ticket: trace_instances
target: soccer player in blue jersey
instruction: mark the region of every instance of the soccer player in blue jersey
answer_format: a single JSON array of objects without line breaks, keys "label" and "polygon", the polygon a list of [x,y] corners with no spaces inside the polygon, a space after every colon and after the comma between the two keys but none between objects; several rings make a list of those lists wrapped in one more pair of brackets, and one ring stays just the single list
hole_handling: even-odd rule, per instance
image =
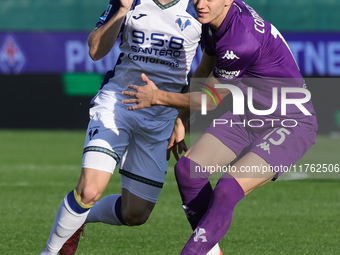
[{"label": "soccer player in blue jersey", "polygon": [[[219,118],[235,124],[231,125],[211,125],[176,164],[175,169],[176,178],[185,210],[194,232],[182,251],[181,255],[205,255],[228,231],[236,204],[246,195],[257,188],[280,176],[283,168],[295,163],[304,155],[315,142],[317,126],[316,117],[310,98],[309,92],[304,86],[304,80],[285,40],[275,27],[258,15],[255,10],[241,0],[194,0],[195,9],[198,15],[198,19],[203,25],[202,39],[204,47],[203,59],[195,72],[208,78],[205,83],[211,87],[217,84],[228,85],[228,89],[222,88],[216,89],[215,98],[218,102],[217,93],[222,99],[232,92],[234,100],[244,97],[252,100],[242,101],[242,105],[234,103],[234,107],[243,109],[243,102],[248,102],[248,108],[239,113],[228,111]],[[137,103],[127,109],[133,110],[159,105],[196,110],[201,110],[202,92],[194,91],[195,83],[191,84],[189,94],[183,94],[161,91],[146,75],[141,74],[146,86],[129,85],[129,88],[136,91],[126,91],[122,93],[136,98],[124,100],[124,103]],[[184,137],[184,124],[188,121],[189,111],[181,111],[176,123],[168,148],[177,154],[176,146],[181,145]],[[202,172],[197,174],[196,170],[211,166],[227,166],[231,164],[233,170],[222,175],[213,191],[208,179],[209,174]],[[207,97],[207,110],[216,108],[212,99]],[[243,171],[247,169],[260,169],[260,171]],[[290,121],[294,124],[281,125]]]},{"label": "soccer player in blue jersey", "polygon": [[[175,119],[178,114],[177,110],[161,106],[130,113],[121,101],[125,98],[122,94],[129,84],[144,84],[139,73],[144,72],[158,84],[160,88],[166,91],[179,92],[187,85],[187,76],[200,39],[202,25],[198,22],[191,0],[110,0],[108,7],[99,20],[94,31],[90,34],[88,40],[90,57],[94,60],[102,59],[112,48],[117,37],[121,37],[120,49],[121,53],[115,66],[106,75],[99,91],[92,101],[94,105],[90,110],[90,120],[84,145],[81,175],[77,187],[66,195],[59,208],[46,246],[41,254],[74,254],[77,248],[80,234],[85,223],[101,222],[113,225],[137,226],[146,222],[155,205],[163,185],[168,165],[165,156],[169,138],[173,129]],[[110,195],[98,201],[107,185],[117,164],[120,168],[122,189],[121,194]]]}]

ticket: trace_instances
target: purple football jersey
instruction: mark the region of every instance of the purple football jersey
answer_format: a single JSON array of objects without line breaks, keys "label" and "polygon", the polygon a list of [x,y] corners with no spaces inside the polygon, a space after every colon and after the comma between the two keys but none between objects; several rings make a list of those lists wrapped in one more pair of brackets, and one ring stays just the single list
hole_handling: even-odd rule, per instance
[{"label": "purple football jersey", "polygon": [[[249,88],[252,88],[252,104],[255,109],[264,111],[270,109],[274,104],[273,100],[275,95],[277,96],[277,105],[274,112],[267,115],[257,115],[252,111],[247,108],[245,114],[249,119],[253,118],[262,119],[268,118],[285,119],[293,119],[301,123],[311,124],[316,131],[317,127],[315,113],[311,101],[303,103],[303,107],[310,113],[308,115],[295,105],[291,103],[284,105],[284,115],[282,111],[281,97],[283,89],[292,88],[298,88],[305,89],[304,80],[293,56],[286,42],[278,30],[271,24],[258,15],[256,11],[245,3],[239,0],[234,1],[226,17],[219,28],[215,31],[207,24],[203,25],[203,44],[205,52],[209,55],[216,56],[216,64],[213,72],[214,76],[224,81],[222,83],[233,84],[242,90],[243,94],[247,97],[249,93]],[[300,91],[294,92],[284,93],[284,99],[301,99],[306,96]]]},{"label": "purple football jersey", "polygon": [[277,29],[258,15],[250,6],[239,0],[235,0],[221,26],[213,33],[209,25],[203,25],[203,36],[205,51],[208,55],[216,55],[217,62],[213,73],[218,77],[227,79],[240,78],[302,78],[298,67],[287,44]]}]

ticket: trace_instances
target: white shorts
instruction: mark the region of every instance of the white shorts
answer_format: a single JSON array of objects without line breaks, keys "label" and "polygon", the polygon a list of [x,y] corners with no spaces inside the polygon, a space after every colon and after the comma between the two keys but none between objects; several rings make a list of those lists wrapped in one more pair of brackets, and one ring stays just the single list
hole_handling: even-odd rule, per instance
[{"label": "white shorts", "polygon": [[[103,107],[103,104],[96,104],[90,111],[90,120],[87,131],[84,147],[83,162],[82,167],[100,170],[113,173],[116,165],[118,163],[122,176],[122,187],[127,189],[132,193],[149,201],[156,202],[160,191],[164,182],[168,165],[166,158],[166,149],[168,145],[168,140],[174,127],[174,120],[157,120],[146,117],[137,111],[128,111],[126,105],[122,106],[115,104],[113,110],[112,98],[111,98],[109,107]],[[123,175],[131,180],[124,181]],[[158,195],[155,189],[159,190]],[[152,192],[148,191],[148,186]]]}]

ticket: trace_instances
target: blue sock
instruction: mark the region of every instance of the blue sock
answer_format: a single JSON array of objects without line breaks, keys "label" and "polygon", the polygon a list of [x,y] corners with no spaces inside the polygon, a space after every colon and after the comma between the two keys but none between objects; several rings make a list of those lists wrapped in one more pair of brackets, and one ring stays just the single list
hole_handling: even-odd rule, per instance
[{"label": "blue sock", "polygon": [[99,201],[95,203],[87,217],[85,223],[98,222],[100,222],[112,225],[127,225],[124,221],[121,212],[121,195],[119,194],[113,194],[115,195],[110,195],[103,198]]},{"label": "blue sock", "polygon": [[74,189],[74,190],[68,193],[67,196],[67,200],[68,204],[73,211],[74,212],[78,214],[82,214],[88,211],[92,206],[84,205],[78,198],[76,191],[76,189]]}]

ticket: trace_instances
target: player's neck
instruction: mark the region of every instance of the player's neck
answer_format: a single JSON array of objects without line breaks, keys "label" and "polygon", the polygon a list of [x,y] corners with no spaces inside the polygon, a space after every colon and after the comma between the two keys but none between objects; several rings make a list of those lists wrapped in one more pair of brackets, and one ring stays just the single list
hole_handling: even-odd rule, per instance
[{"label": "player's neck", "polygon": [[222,13],[217,17],[213,20],[209,22],[210,26],[216,30],[219,28],[225,19],[231,7],[231,5],[226,5]]},{"label": "player's neck", "polygon": [[174,0],[156,0],[163,5],[165,5],[173,1]]}]

